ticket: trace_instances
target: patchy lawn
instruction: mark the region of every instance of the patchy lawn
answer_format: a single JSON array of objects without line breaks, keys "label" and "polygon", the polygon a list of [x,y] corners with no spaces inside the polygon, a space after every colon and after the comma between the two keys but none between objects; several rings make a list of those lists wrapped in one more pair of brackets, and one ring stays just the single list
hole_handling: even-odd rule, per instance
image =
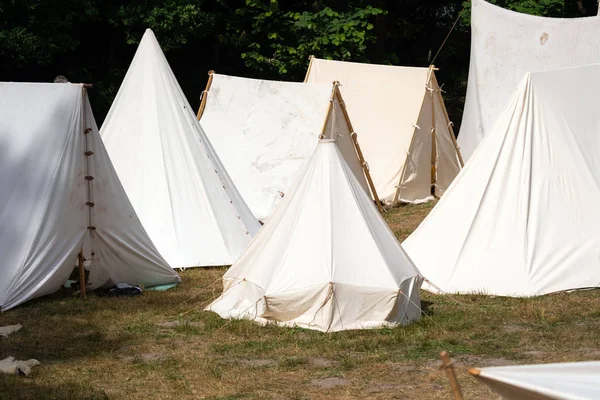
[{"label": "patchy lawn", "polygon": [[[0,376],[0,399],[293,399],[452,399],[449,384],[439,367],[439,352],[448,350],[456,364],[465,399],[498,398],[466,373],[467,367],[600,359],[600,298],[596,290],[561,294],[530,299],[517,299],[477,296],[439,296],[423,292],[423,306],[426,314],[419,323],[400,328],[327,334],[306,330],[259,326],[247,321],[227,321],[201,309],[221,292],[220,279],[226,268],[186,270],[182,274],[183,284],[166,292],[145,292],[143,296],[132,298],[106,298],[91,294],[84,300],[62,293],[34,301],[0,315],[0,325],[22,323],[23,329],[0,341],[0,359],[11,356],[21,359],[37,358],[41,363],[30,376]],[[431,209],[431,205],[401,207],[385,214],[397,237],[405,238]]]}]

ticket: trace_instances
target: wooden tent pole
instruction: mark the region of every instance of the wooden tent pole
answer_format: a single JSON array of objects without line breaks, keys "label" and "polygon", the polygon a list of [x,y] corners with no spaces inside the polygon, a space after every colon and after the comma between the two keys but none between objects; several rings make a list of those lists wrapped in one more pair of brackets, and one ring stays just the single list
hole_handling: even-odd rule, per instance
[{"label": "wooden tent pole", "polygon": [[455,373],[453,365],[451,361],[447,352],[445,350],[439,354],[443,362],[441,369],[444,369],[448,378],[450,382],[453,394],[455,400],[463,400],[462,392]]},{"label": "wooden tent pole", "polygon": [[304,81],[302,82],[306,83],[308,80],[308,76],[309,78],[310,71],[312,67],[314,58],[315,58],[314,55],[310,55],[312,56],[309,56],[309,66],[308,66]]},{"label": "wooden tent pole", "polygon": [[81,250],[80,251],[78,255],[79,273],[80,283],[79,281],[80,287],[80,292],[81,294],[85,299],[86,295],[86,285],[85,278],[84,259],[83,254]]},{"label": "wooden tent pole", "polygon": [[205,90],[202,92],[201,101],[197,115],[197,119],[200,120],[203,114],[204,110],[206,106],[207,98],[209,90],[210,89],[215,71],[211,69],[208,73],[208,77],[209,76]]},{"label": "wooden tent pole", "polygon": [[[461,168],[464,167],[464,163],[461,152],[456,140],[455,134],[453,129],[453,125],[450,120],[443,98],[441,94],[441,89],[436,91],[446,122],[448,127],[448,131],[456,152]],[[437,80],[434,75],[436,87],[439,87]]]},{"label": "wooden tent pole", "polygon": [[332,84],[334,84],[334,95],[337,99],[340,105],[346,122],[349,128],[354,146],[370,188],[373,197],[378,208],[380,212],[383,212],[383,208],[371,177],[370,172],[368,168],[361,149],[357,139],[357,135],[352,125],[342,96],[339,90],[340,83],[336,81]]},{"label": "wooden tent pole", "polygon": [[429,68],[429,76],[428,83],[431,99],[431,116],[432,118],[431,133],[431,191],[433,196],[435,196],[435,190],[437,171],[437,149],[436,136],[437,132],[436,130],[435,107],[435,100],[434,93],[435,89],[433,85],[433,78],[435,65],[431,64]]}]

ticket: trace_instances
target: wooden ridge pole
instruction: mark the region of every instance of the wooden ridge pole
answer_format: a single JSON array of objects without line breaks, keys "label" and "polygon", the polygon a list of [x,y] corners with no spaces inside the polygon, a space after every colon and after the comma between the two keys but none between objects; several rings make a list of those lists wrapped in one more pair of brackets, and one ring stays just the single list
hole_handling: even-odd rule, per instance
[{"label": "wooden ridge pole", "polygon": [[443,363],[440,369],[444,369],[448,378],[450,382],[453,394],[455,400],[463,400],[462,392],[461,391],[460,386],[456,377],[453,365],[451,361],[447,352],[445,350],[439,354]]},{"label": "wooden ridge pole", "polygon": [[[357,139],[357,133],[355,132],[351,122],[346,108],[345,103],[339,89],[340,84],[337,80],[333,82],[334,88],[333,87],[334,95],[339,103],[343,113],[346,122],[351,133],[351,137],[354,145],[355,150],[359,158],[364,173],[367,179],[374,200],[380,212],[383,212],[383,208],[374,185],[370,172]],[[330,105],[333,103],[331,101]]]},{"label": "wooden ridge pole", "polygon": [[453,128],[453,124],[451,122],[442,96],[435,75],[433,77],[435,83],[435,87],[438,87],[438,90],[436,90],[437,96],[440,102],[441,107],[448,127],[448,131],[456,152],[461,168],[464,167],[464,163],[461,152],[460,153],[460,148],[457,143]]},{"label": "wooden ridge pole", "polygon": [[314,55],[310,55],[309,58],[309,66],[308,66],[304,81],[302,82],[306,83],[308,80],[308,76],[309,78],[310,71],[312,67],[314,58],[315,58]]},{"label": "wooden ridge pole", "polygon": [[86,285],[85,278],[84,259],[82,251],[81,249],[78,255],[79,273],[80,283],[79,281],[80,287],[80,292],[81,294],[85,299],[86,295]]},{"label": "wooden ridge pole", "polygon": [[201,101],[197,115],[197,119],[200,120],[203,114],[206,105],[208,93],[210,89],[215,71],[211,69],[208,73],[209,78],[208,79],[206,87],[201,96]]}]

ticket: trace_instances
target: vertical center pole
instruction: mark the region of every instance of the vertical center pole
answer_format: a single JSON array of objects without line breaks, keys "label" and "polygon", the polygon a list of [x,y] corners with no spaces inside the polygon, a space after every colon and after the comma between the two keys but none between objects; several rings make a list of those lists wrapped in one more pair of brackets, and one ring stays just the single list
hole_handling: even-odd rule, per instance
[{"label": "vertical center pole", "polygon": [[84,259],[82,251],[80,251],[78,255],[79,270],[80,286],[80,290],[82,297],[86,298],[86,289],[85,274],[84,263]]},{"label": "vertical center pole", "polygon": [[435,196],[435,190],[436,180],[437,170],[436,172],[437,164],[437,152],[436,135],[435,102],[435,89],[433,84],[434,66],[435,65],[431,65],[430,67],[428,84],[431,98],[431,114],[432,118],[431,133],[431,194]]}]

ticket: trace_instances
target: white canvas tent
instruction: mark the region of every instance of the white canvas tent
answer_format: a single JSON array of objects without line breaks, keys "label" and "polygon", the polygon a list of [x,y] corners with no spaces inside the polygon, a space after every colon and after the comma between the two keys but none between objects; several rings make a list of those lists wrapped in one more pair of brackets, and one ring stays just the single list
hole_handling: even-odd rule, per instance
[{"label": "white canvas tent", "polygon": [[420,317],[420,275],[402,249],[356,176],[352,166],[358,164],[356,154],[344,151],[344,135],[337,136],[339,130],[327,128],[343,125],[345,121],[340,114],[333,114],[333,123],[327,122],[323,137],[312,156],[302,169],[289,192],[241,257],[224,275],[224,293],[206,308],[226,318],[246,318],[262,323],[273,322],[287,326],[298,326],[327,332],[352,329],[361,329],[410,323]]},{"label": "white canvas tent", "polygon": [[600,362],[596,361],[559,363],[528,365],[493,367],[469,370],[470,373],[497,393],[507,400],[591,400],[600,398]]},{"label": "white canvas tent", "polygon": [[600,18],[594,17],[561,19],[533,16],[504,9],[483,0],[471,0],[471,51],[468,83],[466,99],[458,141],[465,162],[470,158],[478,144],[492,127],[506,103],[522,78],[526,73],[596,63],[600,62]]},{"label": "white canvas tent", "polygon": [[152,31],[146,30],[123,82],[101,129],[101,133],[123,185],[147,232],[163,256],[174,268],[200,266],[229,265],[235,261],[260,226],[235,187],[199,124],[172,71]]},{"label": "white canvas tent", "polygon": [[341,83],[348,112],[351,117],[372,175],[375,187],[381,199],[387,204],[394,205],[399,202],[416,203],[430,200],[433,186],[436,196],[441,196],[461,168],[460,154],[457,150],[454,136],[435,76],[433,68],[402,67],[327,60],[311,57],[305,83],[326,83],[336,80]]},{"label": "white canvas tent", "polygon": [[307,85],[302,83],[261,80],[222,75],[210,71],[207,87],[202,96],[198,117],[203,128],[239,191],[256,217],[266,221],[290,187],[295,175],[315,150],[330,103],[331,82]]},{"label": "white canvas tent", "polygon": [[82,248],[84,257],[90,261],[88,287],[93,288],[122,282],[137,285],[151,286],[179,282],[179,278],[159,254],[142,227],[116,175],[98,132],[84,87],[79,84],[7,83],[0,83],[0,231],[0,309],[7,310],[33,298],[54,292],[65,284],[78,260],[78,255]]},{"label": "white canvas tent", "polygon": [[600,285],[600,157],[600,116],[595,99],[600,90],[600,64],[527,74],[513,95],[493,128],[484,139],[445,195],[411,236],[402,244],[417,267],[435,286],[426,288],[448,292],[476,292],[488,294],[514,296],[531,296]]}]

